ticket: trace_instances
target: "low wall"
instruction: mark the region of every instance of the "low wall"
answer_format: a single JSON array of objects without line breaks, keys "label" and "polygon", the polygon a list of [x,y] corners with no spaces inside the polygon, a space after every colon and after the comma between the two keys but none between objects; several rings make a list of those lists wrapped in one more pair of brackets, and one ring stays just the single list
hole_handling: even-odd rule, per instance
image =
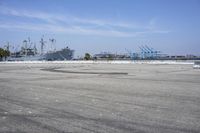
[{"label": "low wall", "polygon": [[194,63],[194,61],[188,60],[189,61],[175,60],[140,60],[132,61],[134,60],[130,61],[132,60],[126,61],[121,60],[115,61],[96,61],[90,60],[92,61],[87,61],[81,60],[79,61],[75,60],[77,61],[72,60],[74,61],[8,61],[0,62],[1,64],[6,63],[45,63],[49,64],[54,63],[71,64],[189,64],[193,65]]}]

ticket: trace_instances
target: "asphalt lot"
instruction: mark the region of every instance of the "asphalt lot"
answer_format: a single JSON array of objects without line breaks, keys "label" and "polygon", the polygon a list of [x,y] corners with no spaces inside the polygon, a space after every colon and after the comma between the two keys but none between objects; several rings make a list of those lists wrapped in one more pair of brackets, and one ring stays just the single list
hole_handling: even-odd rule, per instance
[{"label": "asphalt lot", "polygon": [[154,133],[177,133],[181,132],[200,133],[200,70],[192,68],[192,65],[178,65],[122,64],[0,64],[0,132],[15,132],[19,133],[21,132],[34,133],[59,132],[111,132],[118,133],[132,132],[141,133],[145,132]]}]

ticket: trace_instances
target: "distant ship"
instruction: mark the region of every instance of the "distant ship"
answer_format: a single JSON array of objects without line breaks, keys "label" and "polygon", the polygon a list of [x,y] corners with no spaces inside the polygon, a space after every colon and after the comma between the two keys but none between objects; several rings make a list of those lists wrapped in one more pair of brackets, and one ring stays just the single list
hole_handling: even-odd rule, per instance
[{"label": "distant ship", "polygon": [[32,48],[31,46],[30,39],[26,40],[23,41],[23,46],[22,46],[20,51],[15,52],[11,53],[10,57],[7,59],[10,61],[28,61],[45,60],[49,61],[62,60],[72,60],[74,55],[74,50],[73,50],[68,47],[66,47],[60,50],[55,50],[55,47],[53,50],[53,47],[55,43],[55,39],[49,39],[51,43],[50,48],[52,49],[44,53],[44,47],[46,42],[45,42],[43,38],[42,37],[40,42],[41,44],[41,49],[39,54],[36,47],[36,45],[35,44]]},{"label": "distant ship", "polygon": [[46,60],[50,61],[57,60],[72,60],[72,58],[73,60],[74,50],[69,49],[71,48],[65,47],[67,48],[63,48],[62,50],[51,52],[46,52],[48,53],[44,54],[43,59]]}]

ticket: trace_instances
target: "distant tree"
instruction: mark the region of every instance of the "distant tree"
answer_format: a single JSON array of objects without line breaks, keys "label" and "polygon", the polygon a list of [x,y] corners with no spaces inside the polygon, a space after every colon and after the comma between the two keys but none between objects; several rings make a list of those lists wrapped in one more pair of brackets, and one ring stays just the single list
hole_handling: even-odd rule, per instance
[{"label": "distant tree", "polygon": [[108,60],[113,60],[115,58],[111,55],[109,55],[107,59]]},{"label": "distant tree", "polygon": [[0,50],[0,61],[4,60],[2,59],[5,58],[5,61],[9,55],[10,57],[10,51],[2,49],[1,47]]},{"label": "distant tree", "polygon": [[9,55],[10,57],[10,51],[6,50],[4,50],[4,53],[5,61]]},{"label": "distant tree", "polygon": [[85,53],[85,55],[84,59],[87,60],[91,60],[91,55],[89,53]]},{"label": "distant tree", "polygon": [[4,56],[4,49],[0,48],[0,61],[2,61]]}]

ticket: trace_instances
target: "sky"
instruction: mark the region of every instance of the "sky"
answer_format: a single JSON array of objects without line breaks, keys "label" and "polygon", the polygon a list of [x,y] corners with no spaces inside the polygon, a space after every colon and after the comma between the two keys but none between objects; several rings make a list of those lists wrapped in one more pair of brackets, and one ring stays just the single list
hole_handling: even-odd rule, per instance
[{"label": "sky", "polygon": [[146,45],[160,51],[165,54],[171,54],[175,55],[188,54],[200,55],[200,0],[0,0],[0,46],[3,47],[8,42],[14,47],[13,49],[17,50],[24,40],[30,37],[31,41],[39,47],[39,42],[42,36],[49,43],[50,38],[56,38],[56,48],[60,49],[67,46],[75,50],[75,56],[82,56],[87,52],[94,54],[103,52],[122,53],[126,53],[127,51],[138,52],[140,51],[139,46]]}]

